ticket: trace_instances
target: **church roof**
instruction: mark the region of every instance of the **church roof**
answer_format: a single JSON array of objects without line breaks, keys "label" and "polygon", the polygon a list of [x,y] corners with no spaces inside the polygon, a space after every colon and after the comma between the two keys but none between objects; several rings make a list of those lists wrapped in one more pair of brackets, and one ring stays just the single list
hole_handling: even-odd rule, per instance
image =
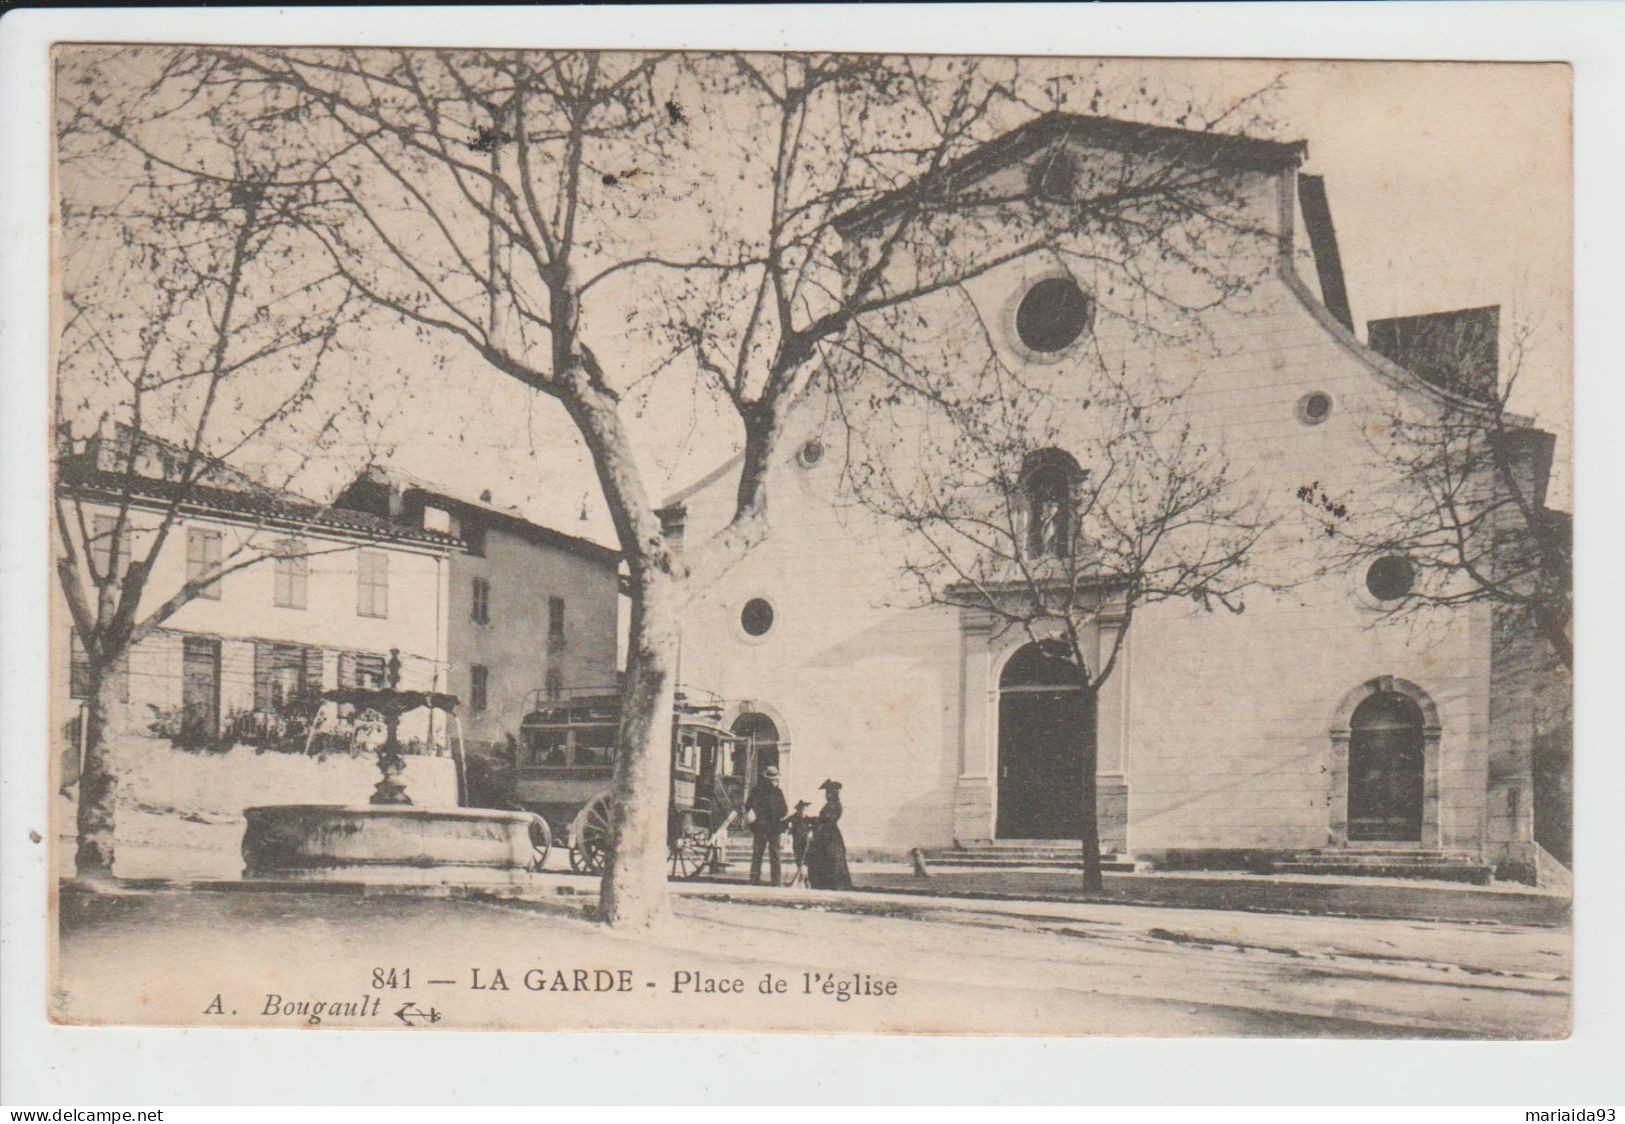
[{"label": "church roof", "polygon": [[[942,170],[951,189],[969,183],[1022,159],[1058,139],[1068,138],[1089,146],[1122,152],[1155,153],[1167,159],[1207,165],[1238,171],[1275,171],[1298,166],[1307,155],[1307,141],[1279,142],[1240,135],[1145,124],[1113,118],[1051,110],[949,162]],[[837,216],[833,225],[845,235],[885,218],[908,201],[913,185],[889,192]]]}]

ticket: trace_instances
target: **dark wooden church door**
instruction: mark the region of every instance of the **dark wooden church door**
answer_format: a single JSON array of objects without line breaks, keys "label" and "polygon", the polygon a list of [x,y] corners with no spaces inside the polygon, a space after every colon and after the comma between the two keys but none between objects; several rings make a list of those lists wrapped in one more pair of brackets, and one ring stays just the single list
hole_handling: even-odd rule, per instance
[{"label": "dark wooden church door", "polygon": [[1413,700],[1390,692],[1376,694],[1362,702],[1352,717],[1349,749],[1348,828],[1350,841],[1420,842],[1423,813],[1424,745],[1422,715]]},{"label": "dark wooden church door", "polygon": [[1046,645],[1028,645],[1008,662],[1000,683],[996,835],[1006,839],[1079,839],[1081,832],[1083,753],[1095,735],[1093,692],[1082,685],[1074,664]]}]

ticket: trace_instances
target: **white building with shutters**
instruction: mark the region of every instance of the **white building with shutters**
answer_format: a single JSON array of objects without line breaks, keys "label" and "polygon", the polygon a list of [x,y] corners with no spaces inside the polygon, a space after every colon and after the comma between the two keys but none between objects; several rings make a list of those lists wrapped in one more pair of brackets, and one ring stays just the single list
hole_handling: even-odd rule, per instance
[{"label": "white building with shutters", "polygon": [[[399,653],[402,688],[448,689],[447,616],[449,560],[463,545],[449,534],[399,526],[365,513],[336,509],[255,487],[248,479],[226,474],[227,486],[189,488],[153,567],[138,621],[177,592],[185,582],[219,566],[226,572],[213,588],[183,606],[134,648],[119,671],[122,714],[115,716],[115,731],[169,739],[182,748],[204,750],[242,744],[289,749],[331,749],[378,736],[366,721],[319,700],[320,692],[339,686],[381,682],[392,653]],[[64,472],[59,484],[66,510],[82,514],[84,531],[99,562],[108,563],[126,478],[107,469],[94,441],[73,472]],[[65,600],[53,582],[53,712],[67,758],[71,761],[85,675]],[[178,491],[160,469],[133,481],[120,564],[145,556]],[[421,710],[404,720],[399,733],[411,752],[441,753],[447,743],[446,718]],[[233,569],[250,556],[261,560]]]}]

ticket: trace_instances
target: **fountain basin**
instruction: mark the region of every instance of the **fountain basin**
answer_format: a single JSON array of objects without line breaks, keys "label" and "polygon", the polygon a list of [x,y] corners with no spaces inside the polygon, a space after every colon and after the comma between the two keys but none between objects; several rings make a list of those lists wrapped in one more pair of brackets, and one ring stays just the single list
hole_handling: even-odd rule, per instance
[{"label": "fountain basin", "polygon": [[532,844],[546,837],[541,818],[530,812],[458,808],[427,808],[408,805],[333,805],[289,804],[245,808],[246,827],[242,847],[246,877],[314,881],[341,881],[389,884],[472,884],[523,885],[545,851]]}]

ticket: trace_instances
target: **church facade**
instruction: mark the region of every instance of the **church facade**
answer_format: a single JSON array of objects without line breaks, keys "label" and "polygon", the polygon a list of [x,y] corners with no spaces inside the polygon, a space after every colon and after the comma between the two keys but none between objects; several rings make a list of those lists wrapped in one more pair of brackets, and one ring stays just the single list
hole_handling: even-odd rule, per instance
[{"label": "church facade", "polygon": [[[961,287],[1005,363],[1035,379],[1088,379],[1087,347],[1127,374],[1151,367],[1188,383],[1191,408],[1206,436],[1277,511],[1277,527],[1257,549],[1263,566],[1296,578],[1248,594],[1244,613],[1210,612],[1184,601],[1145,606],[1131,617],[1113,673],[1087,700],[1067,698],[1041,642],[976,605],[924,604],[901,568],[906,534],[847,495],[849,435],[815,389],[770,476],[770,537],[693,604],[684,622],[682,678],[732,700],[726,721],[774,742],[788,797],[813,800],[826,777],[842,781],[846,838],[856,853],[878,855],[1006,840],[1076,840],[1074,737],[1094,740],[1102,850],[1166,865],[1249,865],[1264,857],[1378,849],[1453,856],[1521,872],[1535,866],[1535,772],[1530,743],[1496,678],[1494,612],[1482,603],[1425,614],[1391,613],[1414,575],[1403,557],[1330,567],[1305,512],[1305,493],[1357,503],[1388,486],[1371,427],[1433,404],[1441,388],[1360,341],[1350,319],[1322,184],[1300,172],[1303,146],[1253,143],[1232,174],[1275,246],[1256,284],[1209,315],[1207,345],[1148,350],[1100,313],[1067,338],[1066,304],[1091,308],[1106,279],[1046,251],[990,268]],[[1085,161],[1113,142],[1083,120],[1059,120],[1029,143],[995,142],[976,172],[989,182],[1032,183],[1031,166],[1063,146]],[[730,517],[739,463],[732,461],[668,499],[668,518],[699,542]],[[1086,660],[1103,661],[1124,623],[1107,596],[1088,623]],[[1550,440],[1535,435],[1532,470],[1544,479]]]}]

